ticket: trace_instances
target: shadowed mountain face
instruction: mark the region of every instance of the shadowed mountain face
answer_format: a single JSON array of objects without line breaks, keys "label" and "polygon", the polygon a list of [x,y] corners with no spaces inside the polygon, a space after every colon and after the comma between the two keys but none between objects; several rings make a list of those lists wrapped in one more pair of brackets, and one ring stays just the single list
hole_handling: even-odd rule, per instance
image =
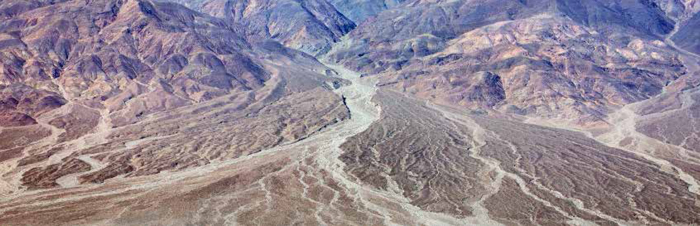
[{"label": "shadowed mountain face", "polygon": [[696,14],[692,17],[687,20],[688,21],[683,22],[681,27],[678,31],[672,38],[674,42],[675,42],[682,48],[700,55],[700,36],[697,31],[700,27],[700,14]]},{"label": "shadowed mountain face", "polygon": [[400,4],[407,1],[405,0],[330,0],[329,2],[335,6],[337,10],[357,24],[364,22],[365,20],[378,14],[381,12],[390,8],[396,7]]},{"label": "shadowed mountain face", "polygon": [[334,6],[325,0],[285,0],[281,1],[265,0],[238,1],[228,0],[210,0],[198,1],[168,0],[189,5],[201,12],[220,18],[228,22],[236,23],[248,28],[246,34],[250,40],[257,40],[270,38],[278,41],[286,46],[312,54],[328,51],[332,43],[337,41],[356,26],[352,21],[336,10]]},{"label": "shadowed mountain face", "polygon": [[693,0],[151,0],[0,0],[0,225],[594,225],[700,225],[700,59],[697,40],[700,4]]}]

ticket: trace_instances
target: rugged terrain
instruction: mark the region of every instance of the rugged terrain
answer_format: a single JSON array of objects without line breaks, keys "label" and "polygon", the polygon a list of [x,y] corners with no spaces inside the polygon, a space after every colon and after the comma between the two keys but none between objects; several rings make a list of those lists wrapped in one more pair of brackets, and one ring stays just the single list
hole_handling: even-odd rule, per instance
[{"label": "rugged terrain", "polygon": [[102,0],[26,1],[0,0],[0,225],[700,225],[700,61],[696,38],[700,4],[692,0],[572,1],[536,0],[443,1],[439,0],[374,1],[356,0]]}]

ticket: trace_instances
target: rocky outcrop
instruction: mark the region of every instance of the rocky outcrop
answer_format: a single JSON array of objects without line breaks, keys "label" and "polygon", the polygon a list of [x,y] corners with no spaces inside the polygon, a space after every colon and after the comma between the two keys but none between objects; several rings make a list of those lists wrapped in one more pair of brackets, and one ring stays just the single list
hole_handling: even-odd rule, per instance
[{"label": "rocky outcrop", "polygon": [[35,118],[45,113],[60,107],[67,101],[57,94],[49,91],[35,89],[21,84],[12,84],[14,85],[4,86],[0,85],[0,126],[6,127],[31,125],[37,123]]},{"label": "rocky outcrop", "polygon": [[686,20],[691,17],[700,10],[700,3],[696,0],[654,0],[653,3],[655,4],[665,12],[668,17],[673,19],[677,21],[682,21]]},{"label": "rocky outcrop", "polygon": [[50,188],[58,186],[57,179],[63,176],[75,173],[84,172],[90,170],[90,165],[80,160],[76,159],[71,159],[62,164],[53,164],[46,167],[40,168],[39,167],[31,169],[24,173],[24,176],[22,180],[23,184],[27,186],[32,190],[37,189],[43,189]]}]

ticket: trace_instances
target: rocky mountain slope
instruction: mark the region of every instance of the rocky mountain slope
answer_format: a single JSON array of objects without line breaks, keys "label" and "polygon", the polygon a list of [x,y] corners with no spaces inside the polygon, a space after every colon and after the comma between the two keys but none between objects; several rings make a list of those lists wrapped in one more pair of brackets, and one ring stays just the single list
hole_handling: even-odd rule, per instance
[{"label": "rocky mountain slope", "polygon": [[700,26],[700,16],[696,14],[692,17],[683,22],[682,25],[683,25],[679,30],[673,37],[674,42],[678,43],[679,46],[689,51],[693,52],[697,54],[700,53],[700,44],[698,41],[698,35],[696,31]]},{"label": "rocky mountain slope", "polygon": [[[664,85],[687,72],[672,51],[659,39],[673,31],[673,22],[658,5],[637,1],[614,1],[606,4],[598,1],[486,1],[460,1],[442,2],[416,1],[381,13],[375,21],[353,31],[331,55],[332,59],[354,69],[370,73],[382,73],[389,76],[387,84],[418,95],[436,99],[442,102],[470,106],[485,106],[503,111],[549,118],[582,118],[583,123],[602,120],[609,108],[645,99],[659,93]],[[463,76],[466,74],[489,74],[490,78],[474,80],[480,76]],[[481,89],[482,83],[492,83],[487,90]]]},{"label": "rocky mountain slope", "polygon": [[[12,127],[2,131],[3,142],[14,143],[15,136],[26,134],[33,146],[20,146],[6,164],[20,166],[2,175],[9,185],[2,186],[3,194],[18,189],[19,183],[30,188],[58,187],[57,177],[40,177],[54,171],[53,166],[64,166],[83,154],[75,151],[83,150],[92,156],[101,152],[111,152],[98,158],[111,158],[111,163],[83,177],[81,181],[100,181],[134,171],[132,175],[156,173],[164,169],[193,167],[220,158],[230,158],[284,142],[300,139],[347,116],[340,97],[331,93],[332,85],[341,81],[326,77],[323,66],[315,59],[301,52],[285,48],[273,41],[248,42],[238,26],[175,4],[146,1],[70,1],[38,8],[12,17],[1,24],[4,39],[2,51],[2,127]],[[138,157],[140,152],[115,152],[112,148],[124,147],[122,140],[145,138],[148,134],[164,138],[159,141],[172,146],[172,150],[157,148],[163,155],[148,154],[150,160]],[[184,138],[192,134],[210,138],[216,134],[239,137],[237,144],[212,145],[211,153],[201,156],[203,141],[198,141],[189,146]],[[179,153],[176,161],[164,152]],[[223,137],[210,141],[219,142],[229,139]],[[197,126],[189,125],[185,121],[198,122]],[[217,128],[231,130],[223,134]],[[250,137],[241,140],[241,132]],[[31,135],[41,130],[41,135]]]},{"label": "rocky mountain slope", "polygon": [[398,7],[402,3],[407,1],[403,0],[375,0],[377,1],[369,0],[331,0],[330,3],[334,5],[337,10],[357,24],[359,24],[371,17],[373,17],[383,11],[394,7]]},{"label": "rocky mountain slope", "polygon": [[694,38],[700,4],[693,0],[479,0],[277,0],[0,0],[0,225],[694,225],[700,223],[700,119],[699,111],[700,62]]},{"label": "rocky mountain slope", "polygon": [[247,28],[246,34],[250,40],[274,39],[286,46],[312,54],[328,51],[331,44],[337,41],[357,25],[335,9],[334,5],[324,0],[304,0],[300,1],[294,0],[277,1],[265,0],[242,1],[222,0],[190,1],[186,0],[167,0],[173,2],[190,5],[201,12],[220,18],[228,22],[238,24]]}]

